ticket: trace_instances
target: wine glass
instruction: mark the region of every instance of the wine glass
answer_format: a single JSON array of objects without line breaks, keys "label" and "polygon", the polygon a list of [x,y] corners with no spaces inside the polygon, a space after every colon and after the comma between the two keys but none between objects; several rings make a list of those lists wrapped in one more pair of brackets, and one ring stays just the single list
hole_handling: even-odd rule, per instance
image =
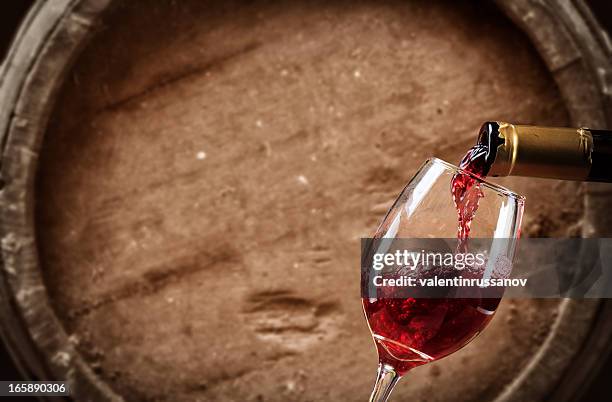
[{"label": "wine glass", "polygon": [[[395,247],[391,242],[407,239],[428,239],[435,244],[454,241],[455,252],[483,253],[486,259],[459,272],[455,266],[403,271],[417,278],[432,274],[479,278],[509,275],[519,235],[524,203],[523,197],[436,158],[431,158],[423,165],[401,193],[379,227],[374,237],[363,247],[362,270],[365,260],[371,262],[372,255]],[[460,349],[477,336],[492,319],[503,293],[498,289],[488,293],[463,295],[455,289],[441,289],[443,293],[420,297],[414,294],[406,295],[403,287],[389,294],[389,288],[364,291],[364,284],[371,287],[371,276],[377,273],[371,270],[362,271],[362,302],[366,318],[377,348],[379,359],[377,379],[369,401],[386,401],[398,380],[410,369],[446,356]],[[454,199],[451,190],[458,180],[469,184],[461,201]],[[464,208],[470,208],[469,215],[473,218],[466,221]],[[469,233],[469,239],[457,234]]]}]

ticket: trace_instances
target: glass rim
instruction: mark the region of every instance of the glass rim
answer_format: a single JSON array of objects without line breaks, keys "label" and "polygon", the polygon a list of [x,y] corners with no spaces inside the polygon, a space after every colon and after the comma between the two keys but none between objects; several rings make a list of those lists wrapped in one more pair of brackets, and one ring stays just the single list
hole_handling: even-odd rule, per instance
[{"label": "glass rim", "polygon": [[436,157],[429,157],[425,163],[436,163],[441,164],[445,167],[469,176],[476,180],[485,186],[495,191],[513,199],[522,204],[524,204],[525,200],[525,196],[519,194],[502,186],[492,183],[476,175],[448,162]]}]

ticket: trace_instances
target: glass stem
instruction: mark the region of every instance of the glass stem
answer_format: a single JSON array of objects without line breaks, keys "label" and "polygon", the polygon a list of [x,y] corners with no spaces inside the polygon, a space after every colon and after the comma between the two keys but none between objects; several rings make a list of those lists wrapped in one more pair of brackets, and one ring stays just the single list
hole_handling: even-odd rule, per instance
[{"label": "glass stem", "polygon": [[370,397],[369,402],[385,402],[388,398],[392,391],[394,387],[401,377],[397,373],[394,368],[386,364],[380,363],[378,367],[378,370],[376,382],[374,388]]}]

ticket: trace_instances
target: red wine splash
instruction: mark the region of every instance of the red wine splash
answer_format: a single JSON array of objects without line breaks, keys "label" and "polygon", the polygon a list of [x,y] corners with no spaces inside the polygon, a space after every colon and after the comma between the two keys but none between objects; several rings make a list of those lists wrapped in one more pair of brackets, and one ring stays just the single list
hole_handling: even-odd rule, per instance
[{"label": "red wine splash", "polygon": [[478,140],[476,145],[469,149],[460,162],[459,167],[464,171],[470,173],[457,172],[453,177],[451,181],[451,192],[458,215],[458,235],[459,243],[458,252],[467,251],[467,240],[470,234],[472,221],[476,214],[480,200],[484,195],[480,187],[480,181],[477,179],[485,179],[495,158],[498,146],[502,140],[499,136],[499,124],[496,122],[486,122],[482,126],[479,132]]},{"label": "red wine splash", "polygon": [[[364,310],[378,350],[380,362],[390,364],[401,375],[412,368],[451,354],[465,345],[472,339],[486,326],[493,316],[501,299],[494,298],[388,298],[362,299]],[[458,235],[459,244],[457,252],[466,252],[472,221],[477,211],[480,199],[484,196],[477,178],[485,178],[490,166],[491,134],[492,123],[486,123],[481,130],[479,144],[471,148],[460,162],[460,168],[469,174],[459,172],[454,175],[451,182],[451,193],[458,215]]]},{"label": "red wine splash", "polygon": [[487,148],[480,144],[471,148],[460,162],[459,167],[472,175],[461,172],[457,172],[453,177],[451,181],[451,193],[458,215],[458,238],[461,246],[469,237],[472,221],[476,214],[480,200],[484,195],[480,188],[480,183],[474,176],[484,179],[486,165],[485,158],[487,154]]}]

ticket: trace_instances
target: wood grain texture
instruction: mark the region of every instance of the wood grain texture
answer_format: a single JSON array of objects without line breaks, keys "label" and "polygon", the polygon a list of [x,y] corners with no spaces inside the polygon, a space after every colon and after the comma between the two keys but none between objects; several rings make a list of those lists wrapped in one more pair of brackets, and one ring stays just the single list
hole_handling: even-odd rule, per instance
[{"label": "wood grain texture", "polygon": [[[525,37],[497,11],[487,6],[428,2],[183,2],[161,1],[148,8],[125,4],[108,16],[103,30],[81,56],[58,100],[42,148],[38,177],[36,220],[42,269],[55,310],[80,351],[103,379],[128,400],[361,400],[369,393],[376,357],[357,299],[359,238],[371,234],[398,192],[425,158],[433,154],[454,163],[472,142],[481,121],[495,119],[546,125],[569,125],[567,113],[552,79]],[[505,303],[488,331],[461,352],[415,372],[397,391],[398,397],[432,401],[493,399],[527,361],[550,331],[559,305],[551,300]],[[573,195],[578,187],[568,183],[508,179],[504,184],[528,195],[527,227],[537,234],[561,234],[581,216],[580,202],[561,208],[541,195],[554,190]]]}]

